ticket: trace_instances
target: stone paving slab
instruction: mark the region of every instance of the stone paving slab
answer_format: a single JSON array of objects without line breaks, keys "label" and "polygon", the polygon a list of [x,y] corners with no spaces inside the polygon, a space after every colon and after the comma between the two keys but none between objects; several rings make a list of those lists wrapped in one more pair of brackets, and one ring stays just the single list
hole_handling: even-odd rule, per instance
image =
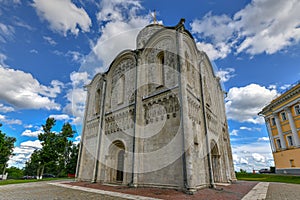
[{"label": "stone paving slab", "polygon": [[266,198],[268,200],[299,200],[300,198],[300,184],[296,184],[280,183],[270,183]]},{"label": "stone paving slab", "polygon": [[266,198],[267,193],[269,185],[269,183],[267,182],[261,182],[259,183],[250,191],[244,196],[242,200],[265,200]]}]

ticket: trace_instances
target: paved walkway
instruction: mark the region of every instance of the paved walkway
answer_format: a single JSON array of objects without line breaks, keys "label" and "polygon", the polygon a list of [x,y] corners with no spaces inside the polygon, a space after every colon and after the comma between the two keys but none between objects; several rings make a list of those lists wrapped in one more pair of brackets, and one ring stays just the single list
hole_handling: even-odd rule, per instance
[{"label": "paved walkway", "polygon": [[103,195],[111,196],[112,197],[128,199],[137,200],[161,200],[157,198],[153,198],[136,195],[127,194],[123,193],[108,191],[96,189],[91,188],[87,188],[78,186],[69,185],[62,183],[48,183],[51,185],[58,186],[60,187],[72,189],[82,191],[95,193]]},{"label": "paved walkway", "polygon": [[266,198],[267,193],[269,185],[269,183],[267,182],[261,182],[257,184],[249,193],[244,196],[242,200],[265,200]]},{"label": "paved walkway", "polygon": [[39,182],[19,184],[13,184],[0,186],[0,200],[67,200],[65,199],[74,200],[91,199],[112,200],[124,200],[125,198],[118,197],[114,197],[102,194],[89,192],[80,190],[72,190],[67,188],[50,185],[46,182]]},{"label": "paved walkway", "polygon": [[145,197],[141,195],[145,195],[149,191],[153,193],[154,190],[150,189],[140,188],[136,190],[139,195],[131,194],[126,194],[122,188],[115,188],[115,192],[110,190],[72,185],[68,184],[64,184],[61,181],[51,182],[44,181],[46,182],[40,182],[20,184],[15,184],[0,186],[0,200],[36,200],[43,199],[48,200],[53,200],[76,199],[74,200],[89,199],[119,200],[128,199],[148,200],[169,199],[209,199],[213,200],[226,199],[259,200],[293,200],[300,199],[300,184],[271,183],[263,182],[259,183],[255,182],[239,181],[238,183],[223,187],[218,190],[206,189],[200,190],[194,195],[186,195],[181,192],[173,190],[170,191],[162,189],[156,189],[154,194],[158,195],[157,198]]},{"label": "paved walkway", "polygon": [[268,200],[296,200],[300,199],[300,184],[295,184],[277,183],[270,183],[266,198]]}]

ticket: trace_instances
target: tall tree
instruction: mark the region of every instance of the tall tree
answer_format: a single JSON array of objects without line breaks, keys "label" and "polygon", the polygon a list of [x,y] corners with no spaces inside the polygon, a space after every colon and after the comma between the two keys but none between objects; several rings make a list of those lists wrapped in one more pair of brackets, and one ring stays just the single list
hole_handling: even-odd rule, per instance
[{"label": "tall tree", "polygon": [[[14,154],[13,153],[14,143],[16,142],[16,138],[12,137],[6,136],[7,135],[0,130],[0,171],[1,169],[3,175],[4,175],[7,164],[8,161],[10,156]],[[0,128],[2,125],[3,124],[0,124]]]},{"label": "tall tree", "polygon": [[40,178],[41,176],[44,172],[45,167],[53,167],[54,163],[57,161],[58,155],[56,150],[55,139],[56,141],[56,136],[55,132],[52,132],[52,128],[55,126],[56,120],[53,118],[48,118],[45,125],[42,125],[42,126],[44,133],[40,133],[38,136],[38,138],[41,142],[42,146],[42,148],[39,153],[40,162],[41,170],[37,170],[41,173],[37,173]]}]

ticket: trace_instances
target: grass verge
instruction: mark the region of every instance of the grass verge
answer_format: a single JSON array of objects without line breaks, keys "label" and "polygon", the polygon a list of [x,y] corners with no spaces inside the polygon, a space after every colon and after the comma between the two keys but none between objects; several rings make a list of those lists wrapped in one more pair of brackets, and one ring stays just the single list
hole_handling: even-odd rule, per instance
[{"label": "grass verge", "polygon": [[261,174],[243,173],[236,173],[236,176],[238,180],[254,181],[267,182],[278,182],[287,183],[300,184],[300,176],[285,175],[267,174]]},{"label": "grass verge", "polygon": [[18,179],[1,180],[0,181],[0,187],[1,185],[14,184],[24,183],[37,182],[44,181],[59,180],[63,180],[68,178],[46,178],[41,180],[33,179],[20,179],[16,180]]}]

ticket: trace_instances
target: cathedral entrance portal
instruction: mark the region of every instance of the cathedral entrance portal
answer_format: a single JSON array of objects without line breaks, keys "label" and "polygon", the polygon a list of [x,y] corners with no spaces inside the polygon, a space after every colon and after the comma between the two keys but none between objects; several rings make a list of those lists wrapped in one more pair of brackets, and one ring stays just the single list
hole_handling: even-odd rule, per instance
[{"label": "cathedral entrance portal", "polygon": [[110,158],[109,162],[110,164],[110,172],[108,176],[110,176],[108,178],[109,182],[117,183],[121,183],[122,185],[124,178],[124,167],[125,161],[124,163],[125,157],[125,146],[123,142],[119,140],[118,140],[116,141],[115,141],[111,144],[109,152]]},{"label": "cathedral entrance portal", "polygon": [[220,156],[219,152],[218,147],[215,141],[213,140],[211,143],[211,155],[212,167],[214,179],[214,182],[221,182],[221,178],[220,169],[221,165],[220,164]]},{"label": "cathedral entrance portal", "polygon": [[125,152],[124,150],[120,150],[118,154],[117,167],[117,174],[116,181],[119,182],[123,182],[123,178],[124,164],[124,156]]}]

